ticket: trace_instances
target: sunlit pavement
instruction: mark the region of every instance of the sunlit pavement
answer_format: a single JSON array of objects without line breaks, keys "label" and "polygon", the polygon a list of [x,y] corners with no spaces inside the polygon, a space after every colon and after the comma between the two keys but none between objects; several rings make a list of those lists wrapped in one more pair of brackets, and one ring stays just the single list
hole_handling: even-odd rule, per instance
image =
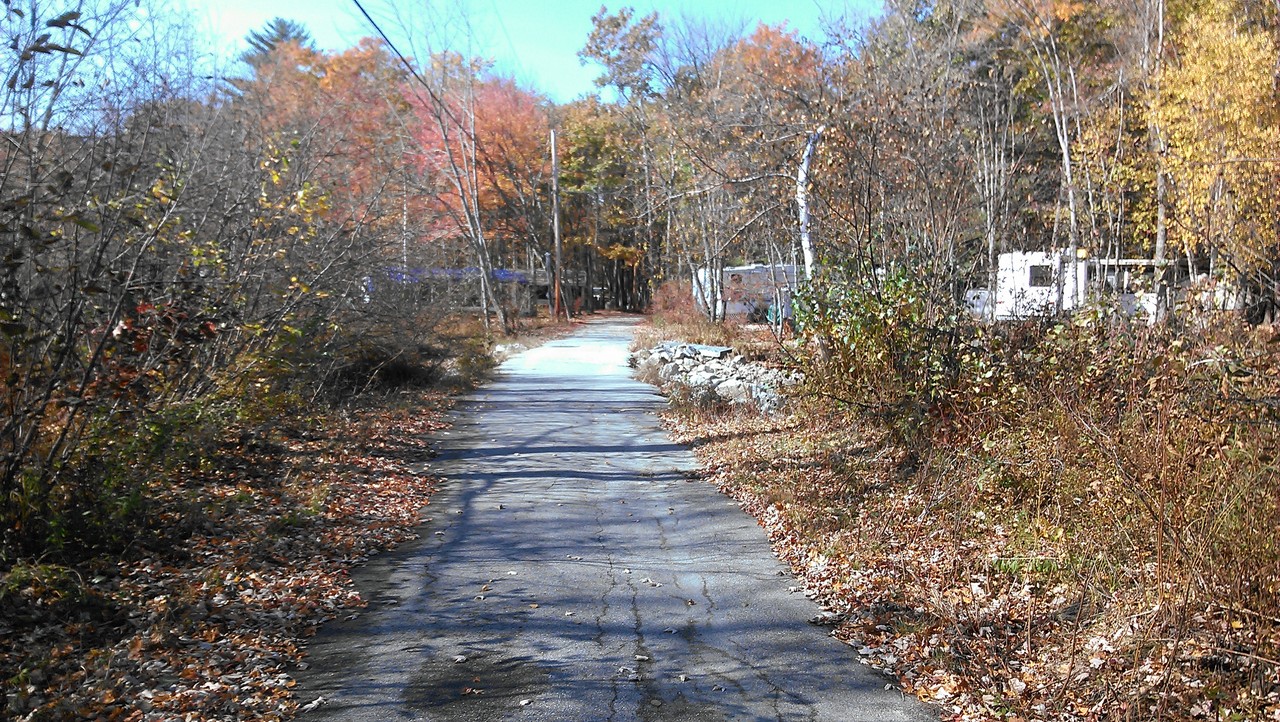
[{"label": "sunlit pavement", "polygon": [[763,531],[729,499],[688,475],[697,465],[692,453],[670,441],[652,414],[663,402],[650,387],[631,379],[626,360],[633,319],[613,319],[589,324],[577,334],[514,357],[502,366],[498,379],[473,396],[457,415],[455,428],[437,440],[440,452],[430,469],[448,479],[428,510],[421,541],[378,560],[365,575],[372,602],[359,619],[328,625],[312,644],[311,669],[300,674],[302,703],[325,698],[307,718],[345,720],[801,720],[880,721],[938,719],[927,708],[886,686],[891,680],[859,664],[853,650],[805,621],[818,612],[771,553]]}]

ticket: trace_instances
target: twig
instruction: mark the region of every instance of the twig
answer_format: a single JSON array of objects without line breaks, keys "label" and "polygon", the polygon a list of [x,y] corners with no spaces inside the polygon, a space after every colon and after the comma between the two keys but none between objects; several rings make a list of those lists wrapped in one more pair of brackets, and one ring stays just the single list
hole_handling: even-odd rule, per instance
[{"label": "twig", "polygon": [[1273,617],[1247,608],[1239,607],[1231,607],[1215,601],[1211,601],[1208,603],[1212,606],[1225,611],[1242,614],[1271,622],[1276,624],[1280,624],[1280,618]]},{"label": "twig", "polygon": [[1274,667],[1280,667],[1280,661],[1260,656],[1255,654],[1213,646],[1207,648],[1209,649],[1226,654],[1247,658],[1270,665]]}]

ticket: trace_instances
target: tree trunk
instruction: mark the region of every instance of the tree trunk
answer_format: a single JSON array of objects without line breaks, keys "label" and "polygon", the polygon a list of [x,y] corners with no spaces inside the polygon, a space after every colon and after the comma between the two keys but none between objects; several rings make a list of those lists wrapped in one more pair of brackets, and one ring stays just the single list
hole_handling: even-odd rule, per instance
[{"label": "tree trunk", "polygon": [[799,238],[804,261],[806,280],[812,282],[815,262],[810,230],[810,216],[808,190],[810,179],[809,175],[811,163],[818,144],[825,129],[825,125],[821,125],[808,137],[796,177],[796,197],[799,225]]},{"label": "tree trunk", "polygon": [[1152,258],[1154,267],[1156,300],[1156,321],[1162,321],[1167,315],[1167,284],[1166,271],[1167,247],[1168,181],[1165,166],[1166,149],[1162,131],[1156,119],[1159,99],[1164,47],[1164,0],[1154,0],[1153,7],[1155,30],[1154,48],[1147,46],[1144,59],[1147,71],[1149,94],[1155,104],[1149,111],[1148,120],[1149,146],[1156,164],[1156,219],[1155,238]]}]

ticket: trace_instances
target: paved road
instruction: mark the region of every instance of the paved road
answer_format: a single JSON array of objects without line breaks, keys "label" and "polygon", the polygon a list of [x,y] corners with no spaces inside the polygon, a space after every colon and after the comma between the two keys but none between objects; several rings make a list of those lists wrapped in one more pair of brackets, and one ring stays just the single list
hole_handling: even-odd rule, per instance
[{"label": "paved road", "polygon": [[367,577],[377,582],[371,610],[356,621],[327,625],[312,646],[312,668],[303,679],[303,702],[321,695],[328,700],[308,719],[481,721],[504,720],[792,720],[889,721],[938,719],[915,701],[885,687],[886,680],[858,663],[851,649],[805,621],[819,610],[804,596],[787,592],[794,583],[770,552],[765,536],[755,522],[709,485],[686,478],[697,462],[686,448],[671,443],[652,416],[662,399],[630,377],[626,357],[632,322],[624,319],[591,323],[573,336],[516,356],[460,413],[432,468],[449,479],[432,503],[423,541],[387,556]]}]

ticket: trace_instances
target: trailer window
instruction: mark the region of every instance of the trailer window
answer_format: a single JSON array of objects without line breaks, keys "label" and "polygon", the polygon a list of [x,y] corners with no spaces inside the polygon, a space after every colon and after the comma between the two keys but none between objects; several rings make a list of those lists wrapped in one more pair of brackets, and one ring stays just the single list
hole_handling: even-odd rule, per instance
[{"label": "trailer window", "polygon": [[1052,268],[1048,265],[1034,265],[1030,267],[1030,281],[1029,285],[1032,287],[1050,287],[1052,284]]}]

